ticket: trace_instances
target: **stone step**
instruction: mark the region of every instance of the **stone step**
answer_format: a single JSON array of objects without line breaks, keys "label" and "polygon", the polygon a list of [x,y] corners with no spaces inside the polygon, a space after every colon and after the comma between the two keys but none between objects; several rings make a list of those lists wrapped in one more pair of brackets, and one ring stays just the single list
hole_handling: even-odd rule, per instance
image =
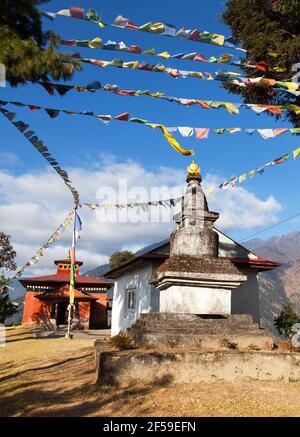
[{"label": "stone step", "polygon": [[253,326],[258,327],[260,326],[256,323],[243,323],[233,322],[229,323],[215,322],[186,323],[169,323],[155,322],[147,320],[148,321],[137,320],[133,326],[137,328],[141,329],[145,327],[155,329],[188,329],[228,329],[226,328],[233,329],[251,329]]},{"label": "stone step", "polygon": [[224,337],[233,343],[237,343],[238,347],[248,347],[254,344],[260,348],[263,349],[272,347],[272,339],[264,333],[247,333],[239,334],[235,333],[230,336],[220,335],[191,335],[187,336],[182,334],[174,335],[169,335],[165,333],[162,333],[158,335],[149,333],[143,334],[138,333],[135,335],[131,335],[134,340],[141,346],[172,346],[184,347],[197,346],[218,348],[224,347],[221,343],[221,341]]},{"label": "stone step", "polygon": [[225,321],[223,320],[201,320],[192,322],[186,321],[174,321],[146,320],[148,319],[143,320],[139,319],[134,323],[140,326],[174,326],[241,326],[245,327],[253,325],[254,322],[245,321],[241,323],[240,321],[234,320]]},{"label": "stone step", "polygon": [[181,314],[151,313],[142,314],[139,321],[143,322],[164,323],[180,323],[178,324],[187,323],[199,323],[215,323],[230,324],[234,323],[243,324],[252,324],[253,320],[251,315],[234,315],[227,318],[211,318],[200,316],[188,314]]},{"label": "stone step", "polygon": [[182,313],[167,313],[151,312],[149,313],[142,313],[139,319],[149,319],[147,318],[156,319],[165,319],[172,320],[170,319],[179,320],[200,320],[198,319],[207,320],[247,320],[252,321],[252,314],[234,314],[227,317],[218,316],[208,316],[192,314]]},{"label": "stone step", "polygon": [[216,335],[220,337],[224,336],[239,335],[261,335],[261,334],[265,335],[265,331],[258,329],[250,329],[246,331],[242,330],[222,330],[218,331],[214,330],[170,330],[172,329],[166,330],[151,330],[149,329],[137,330],[130,328],[128,331],[130,335],[144,335],[148,334],[160,336],[162,335],[175,336],[181,335],[184,336],[194,336],[192,335],[201,336],[205,336]]}]

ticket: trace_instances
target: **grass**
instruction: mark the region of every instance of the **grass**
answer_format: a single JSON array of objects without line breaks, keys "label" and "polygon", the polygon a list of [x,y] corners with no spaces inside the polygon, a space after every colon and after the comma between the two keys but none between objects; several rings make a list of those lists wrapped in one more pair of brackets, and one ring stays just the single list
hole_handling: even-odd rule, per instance
[{"label": "grass", "polygon": [[100,387],[95,384],[94,339],[75,339],[55,338],[51,339],[37,338],[35,330],[22,327],[6,329],[7,343],[6,347],[0,347],[0,416],[300,416],[300,383],[267,382],[235,383],[218,382],[214,384],[170,384],[166,381],[158,381],[148,385],[142,384],[120,388]]}]

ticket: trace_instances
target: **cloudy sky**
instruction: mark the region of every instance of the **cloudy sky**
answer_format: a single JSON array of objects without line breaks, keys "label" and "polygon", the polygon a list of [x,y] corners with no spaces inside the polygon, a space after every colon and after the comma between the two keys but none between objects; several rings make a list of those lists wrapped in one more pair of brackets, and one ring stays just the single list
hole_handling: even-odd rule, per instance
[{"label": "cloudy sky", "polygon": [[[96,202],[99,191],[105,187],[117,188],[120,180],[127,180],[128,188],[145,187],[149,193],[153,187],[184,189],[186,168],[192,159],[174,152],[159,132],[137,124],[114,122],[107,126],[94,119],[62,115],[52,120],[43,111],[30,111],[25,108],[17,108],[17,119],[28,123],[70,176],[80,194],[81,202]],[[27,261],[61,223],[72,208],[71,194],[57,175],[32,146],[2,115],[0,121],[0,230],[9,233],[17,253],[17,261],[20,266]],[[242,108],[240,115],[231,116],[222,109],[206,111],[197,107],[185,108],[171,103],[143,97],[121,97],[107,93],[68,93],[65,97],[55,96],[51,97],[38,85],[30,84],[15,88],[0,88],[0,98],[53,108],[61,108],[79,111],[93,109],[96,113],[117,115],[128,110],[131,115],[171,126],[267,128],[290,127],[284,118],[277,120]],[[297,190],[299,161],[292,161],[267,170],[263,176],[256,176],[241,187],[218,192],[208,200],[210,209],[221,213],[216,226],[238,240],[299,211]],[[195,158],[201,167],[205,184],[215,184],[261,165],[299,146],[299,141],[288,134],[266,141],[256,135],[250,136],[239,133],[232,135],[213,135],[197,144],[194,139],[177,138],[183,147],[196,149]],[[86,208],[81,208],[79,213],[83,222],[83,231],[78,246],[78,256],[84,263],[84,270],[88,270],[107,261],[112,252],[123,249],[136,250],[143,246],[166,238],[174,228],[173,220],[163,223],[103,223],[103,218]],[[99,11],[106,22],[110,22],[119,14],[130,18],[139,24],[152,20],[158,20],[189,28],[197,27],[230,36],[230,31],[218,20],[224,3],[213,0],[204,9],[198,0],[188,0],[181,2],[152,0],[151,8],[142,6],[144,2],[111,0],[99,10],[99,1],[84,1],[84,7],[92,7]],[[159,74],[110,68],[100,70],[92,66],[84,66],[83,71],[77,73],[71,83],[84,85],[94,80],[117,84],[125,89],[144,89],[163,91],[170,95],[182,97],[224,100],[238,102],[240,98],[230,95],[221,88],[219,82],[207,82],[196,79],[174,79]],[[53,29],[65,39],[89,39],[100,35],[105,42],[109,39],[140,45],[143,49],[154,47],[160,51],[169,50],[173,53],[197,51],[207,56],[217,55],[230,50],[204,44],[108,27],[102,30],[90,23],[61,17],[52,22],[44,21],[44,27]],[[70,228],[63,236],[26,275],[51,273],[53,259],[63,257],[72,240]],[[179,60],[164,60],[165,64],[186,70],[217,71],[227,67]],[[107,60],[122,56],[108,51],[75,48],[84,56]],[[293,221],[262,235],[264,237],[299,229],[299,222]],[[122,54],[123,59],[155,63],[159,58],[126,54]],[[49,1],[42,9],[54,12],[62,8],[62,1]],[[63,7],[78,6],[82,4],[65,1]],[[70,48],[61,46],[61,50],[73,52]]]}]

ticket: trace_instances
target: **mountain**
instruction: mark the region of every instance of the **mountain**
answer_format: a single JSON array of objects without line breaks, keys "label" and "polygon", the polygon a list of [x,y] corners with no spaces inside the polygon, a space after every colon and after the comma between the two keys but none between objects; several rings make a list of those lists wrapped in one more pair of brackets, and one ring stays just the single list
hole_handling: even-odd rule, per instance
[{"label": "mountain", "polygon": [[109,264],[104,264],[89,271],[84,274],[87,276],[98,278],[102,278],[110,269]]},{"label": "mountain", "polygon": [[278,336],[278,334],[273,325],[273,320],[279,313],[283,304],[289,301],[295,305],[295,309],[300,315],[300,232],[294,232],[287,234],[270,238],[266,240],[256,239],[251,240],[242,244],[257,255],[279,263],[282,265],[275,270],[270,272],[260,273],[258,277],[260,289],[261,313],[262,325],[269,331]]}]

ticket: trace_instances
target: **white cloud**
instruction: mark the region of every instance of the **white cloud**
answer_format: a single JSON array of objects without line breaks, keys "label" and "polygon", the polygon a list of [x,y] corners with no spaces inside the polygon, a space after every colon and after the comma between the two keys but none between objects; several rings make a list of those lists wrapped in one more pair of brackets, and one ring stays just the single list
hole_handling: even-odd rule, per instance
[{"label": "white cloud", "polygon": [[21,163],[18,156],[13,153],[9,152],[0,152],[0,166],[7,167],[20,165]]},{"label": "white cloud", "polygon": [[266,199],[260,199],[254,194],[239,186],[240,187],[229,188],[225,190],[216,190],[213,196],[208,199],[209,207],[211,210],[215,210],[220,213],[220,217],[217,222],[217,227],[225,231],[233,231],[247,229],[259,228],[276,222],[278,218],[278,214],[282,209],[281,204],[271,195]]},{"label": "white cloud", "polygon": [[[51,169],[43,169],[38,172],[25,173],[16,176],[8,172],[0,172],[0,195],[3,203],[0,207],[0,230],[9,233],[18,255],[17,260],[19,265],[24,264],[47,239],[63,220],[72,206],[72,197],[65,186]],[[79,213],[83,222],[83,231],[78,246],[77,256],[84,262],[83,271],[88,270],[108,261],[108,257],[112,252],[127,248],[134,251],[148,244],[167,238],[176,225],[172,220],[166,223],[99,223],[96,214],[87,208],[80,208]],[[105,155],[90,169],[70,169],[69,173],[74,184],[79,190],[82,202],[95,202],[98,189],[104,186],[118,187],[118,179],[127,179],[128,187],[142,186],[149,189],[154,186],[178,187],[178,182],[185,186],[185,171],[164,167],[157,168],[153,171],[147,170],[138,163],[132,160],[120,162],[113,157]],[[220,212],[220,218],[217,223],[217,227],[225,231],[261,227],[274,222],[281,207],[277,200],[272,196],[262,199],[240,187],[224,191],[217,190],[214,196],[208,199],[210,209]],[[49,249],[39,263],[25,273],[36,275],[53,273],[53,260],[63,257],[71,243],[71,229],[67,229],[63,235],[62,239]],[[209,184],[218,180],[218,176],[208,175]]]}]

